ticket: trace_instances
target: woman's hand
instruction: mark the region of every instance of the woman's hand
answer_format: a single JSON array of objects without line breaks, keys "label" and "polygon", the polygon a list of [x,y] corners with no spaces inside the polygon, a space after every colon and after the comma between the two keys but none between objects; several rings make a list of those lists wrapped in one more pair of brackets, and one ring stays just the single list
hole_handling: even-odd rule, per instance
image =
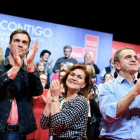
[{"label": "woman's hand", "polygon": [[50,88],[47,93],[46,102],[49,106],[50,104],[51,106],[52,96],[50,92]]},{"label": "woman's hand", "polygon": [[59,80],[55,79],[54,79],[51,84],[50,86],[50,90],[52,97],[56,98],[60,98],[58,97],[62,94],[63,88],[64,87],[60,84]]}]

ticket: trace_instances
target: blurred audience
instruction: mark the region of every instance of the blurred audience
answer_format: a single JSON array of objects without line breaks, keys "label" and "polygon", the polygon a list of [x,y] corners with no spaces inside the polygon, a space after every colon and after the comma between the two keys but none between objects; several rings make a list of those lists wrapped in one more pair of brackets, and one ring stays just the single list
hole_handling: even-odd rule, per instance
[{"label": "blurred audience", "polygon": [[[97,85],[96,85],[94,80],[91,78],[91,84],[92,82],[90,89],[88,93],[87,99],[89,107],[88,118],[87,128],[87,132],[86,132],[88,140],[100,140],[99,136],[100,132],[100,128],[99,130],[101,118],[102,117],[100,112],[99,107],[96,101],[98,97],[98,93],[95,92],[99,91],[97,89]],[[86,63],[87,70],[90,72],[91,76],[92,77],[96,76],[95,75],[95,71],[93,65],[88,63],[87,65]]]},{"label": "blurred audience", "polygon": [[40,117],[43,111],[46,104],[46,100],[48,89],[45,88],[45,86],[47,82],[47,75],[45,73],[41,73],[40,75],[40,79],[43,87],[43,94],[39,96],[33,97],[33,110],[35,117],[35,118],[37,125],[37,130],[32,133],[28,135],[27,134],[26,140],[49,140],[49,129],[47,129],[43,130],[40,126]]},{"label": "blurred audience", "polygon": [[40,54],[40,61],[42,61],[46,63],[46,64],[45,72],[48,76],[46,88],[49,88],[50,84],[50,77],[52,73],[52,61],[54,60],[51,59],[49,60],[51,53],[49,50],[42,50]]},{"label": "blurred audience", "polygon": [[140,64],[139,62],[139,67],[137,72],[135,73],[137,74],[135,74],[138,79],[140,78]]},{"label": "blurred audience", "polygon": [[59,73],[61,70],[65,70],[64,71],[68,69],[68,64],[66,62],[62,62],[61,64],[60,62],[59,69],[56,70],[56,74],[55,72],[52,77],[51,82],[55,79],[58,79],[59,81]]},{"label": "blurred audience", "polygon": [[54,73],[57,73],[58,68],[59,70],[60,65],[62,62],[66,62],[68,65],[68,67],[74,66],[73,65],[78,63],[79,62],[75,59],[71,57],[72,49],[72,47],[68,45],[66,45],[66,47],[65,45],[63,49],[64,53],[64,57],[62,57],[58,58],[56,62],[55,63],[53,70]]},{"label": "blurred audience", "polygon": [[45,72],[46,63],[42,61],[40,61],[36,63],[36,67],[40,74],[42,73],[46,73]]},{"label": "blurred audience", "polygon": [[109,61],[109,63],[110,65],[106,67],[103,68],[101,72],[101,75],[100,76],[103,81],[104,74],[105,75],[107,73],[111,73],[111,74],[115,79],[117,76],[117,72],[114,66],[114,58],[112,57]]},{"label": "blurred audience", "polygon": [[3,51],[1,47],[1,41],[0,44],[0,61],[4,59],[3,56]]},{"label": "blurred audience", "polygon": [[64,76],[66,72],[67,71],[63,69],[59,71],[59,76],[60,82],[61,80]]},{"label": "blurred audience", "polygon": [[95,79],[95,83],[97,83],[97,74],[101,73],[100,72],[100,69],[98,67],[94,62],[94,60],[93,60],[91,55],[88,53],[84,55],[84,64],[92,64],[94,68],[95,72],[95,75],[91,78]]},{"label": "blurred audience", "polygon": [[113,77],[111,73],[106,73],[103,78],[102,83],[98,84],[98,86],[99,94],[100,94],[103,84],[107,83],[112,80],[113,80]]}]

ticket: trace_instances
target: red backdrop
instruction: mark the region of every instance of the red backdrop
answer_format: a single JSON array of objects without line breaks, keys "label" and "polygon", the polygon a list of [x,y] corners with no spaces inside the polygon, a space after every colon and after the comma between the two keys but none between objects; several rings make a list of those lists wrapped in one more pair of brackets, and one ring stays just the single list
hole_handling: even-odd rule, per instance
[{"label": "red backdrop", "polygon": [[122,42],[114,41],[113,40],[112,44],[111,57],[113,57],[116,51],[120,48],[129,46],[134,48],[139,59],[139,64],[140,62],[140,45],[131,44]]}]

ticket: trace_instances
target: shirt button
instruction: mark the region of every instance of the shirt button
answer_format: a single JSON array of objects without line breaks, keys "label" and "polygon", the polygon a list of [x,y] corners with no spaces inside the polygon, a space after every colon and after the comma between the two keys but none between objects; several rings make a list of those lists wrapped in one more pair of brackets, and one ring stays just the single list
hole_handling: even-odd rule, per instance
[{"label": "shirt button", "polygon": [[5,78],[5,81],[7,81],[7,78]]}]

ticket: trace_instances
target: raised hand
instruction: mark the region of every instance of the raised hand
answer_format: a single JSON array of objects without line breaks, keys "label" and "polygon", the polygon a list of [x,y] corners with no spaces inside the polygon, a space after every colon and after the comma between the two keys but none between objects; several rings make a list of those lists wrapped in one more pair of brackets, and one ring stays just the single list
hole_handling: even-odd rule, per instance
[{"label": "raised hand", "polygon": [[18,53],[18,49],[16,48],[18,48],[18,44],[10,44],[9,46],[11,54],[12,60],[13,60],[12,65],[15,66],[21,67],[22,63],[21,59]]},{"label": "raised hand", "polygon": [[139,96],[140,94],[140,77],[137,81],[137,82],[133,90],[134,91],[138,93]]},{"label": "raised hand", "polygon": [[35,56],[38,49],[38,43],[39,45],[38,41],[39,43],[38,39],[37,39],[34,45],[32,45],[31,49],[28,55],[27,56],[26,61],[27,65],[30,64],[28,65],[33,64],[33,61]]},{"label": "raised hand", "polygon": [[51,97],[50,88],[47,93],[46,102],[49,106],[51,105],[52,95]]},{"label": "raised hand", "polygon": [[52,97],[59,98],[60,94],[61,95],[63,90],[63,86],[60,84],[59,80],[55,79],[54,79],[51,84],[50,86],[50,90]]},{"label": "raised hand", "polygon": [[53,59],[50,59],[49,62],[49,66],[53,61]]}]

